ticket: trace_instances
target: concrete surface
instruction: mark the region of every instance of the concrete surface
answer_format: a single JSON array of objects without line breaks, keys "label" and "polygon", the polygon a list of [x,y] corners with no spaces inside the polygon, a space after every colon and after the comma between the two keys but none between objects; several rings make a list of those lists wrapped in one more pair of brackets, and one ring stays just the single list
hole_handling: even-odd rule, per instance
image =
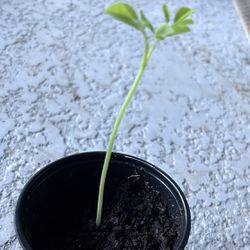
[{"label": "concrete surface", "polygon": [[[174,10],[182,4],[196,8],[195,23],[192,34],[169,39],[158,46],[136,95],[123,121],[116,143],[115,150],[138,156],[154,163],[170,174],[180,185],[187,196],[192,212],[192,231],[187,249],[250,249],[250,197],[249,193],[250,155],[250,48],[231,1],[227,0],[199,1],[192,0],[182,1],[168,0],[170,9]],[[85,0],[46,0],[40,1],[2,0],[0,7],[0,202],[0,249],[20,249],[16,239],[13,224],[13,214],[18,196],[23,186],[33,174],[48,163],[63,156],[82,151],[105,150],[108,137],[118,109],[136,73],[142,52],[142,39],[137,32],[103,14],[103,8],[111,1]],[[144,9],[150,18],[160,21],[162,14],[160,5],[163,1],[137,1],[133,3]]]}]

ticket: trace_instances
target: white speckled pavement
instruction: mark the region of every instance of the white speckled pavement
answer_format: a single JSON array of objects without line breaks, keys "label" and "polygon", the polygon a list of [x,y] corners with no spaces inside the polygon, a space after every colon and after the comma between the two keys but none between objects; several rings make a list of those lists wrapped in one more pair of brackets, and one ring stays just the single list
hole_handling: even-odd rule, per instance
[{"label": "white speckled pavement", "polygon": [[[192,230],[187,249],[250,249],[250,194],[249,189],[250,159],[250,48],[231,0],[197,1],[193,0],[181,1],[168,0],[170,9],[175,11],[181,4],[196,8],[192,33],[170,39],[159,46],[154,54],[133,101],[122,123],[114,150],[138,156],[152,162],[171,175],[179,184],[187,196],[192,212]],[[103,14],[104,6],[112,1],[84,0],[46,0],[40,1],[24,0],[2,0],[0,6],[0,207],[0,249],[20,249],[14,233],[13,214],[18,196],[23,186],[33,174],[48,163],[63,156],[82,151],[105,150],[109,134],[119,107],[136,73],[142,52],[142,39],[137,32]],[[151,19],[160,20],[162,1],[132,1],[146,12]]]}]

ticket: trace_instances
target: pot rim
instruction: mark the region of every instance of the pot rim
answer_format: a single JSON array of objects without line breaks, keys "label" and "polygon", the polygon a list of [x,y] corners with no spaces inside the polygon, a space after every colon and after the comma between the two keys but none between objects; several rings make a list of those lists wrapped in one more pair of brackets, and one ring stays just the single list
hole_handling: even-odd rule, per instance
[{"label": "pot rim", "polygon": [[[86,157],[90,156],[92,157],[96,155],[96,157],[104,156],[106,152],[104,151],[88,151],[86,152],[78,153],[66,156],[58,159],[48,164],[44,167],[39,170],[32,176],[30,178],[27,182],[22,189],[17,202],[15,211],[14,220],[16,234],[20,244],[24,249],[28,250],[32,250],[24,234],[21,218],[22,203],[24,198],[32,185],[40,176],[53,167],[62,161],[67,160],[73,159],[76,157],[82,156]],[[190,234],[191,228],[191,215],[188,203],[183,192],[177,183],[166,173],[158,167],[151,163],[147,161],[131,155],[117,152],[112,152],[112,158],[118,158],[124,160],[129,159],[135,162],[138,162],[142,164],[152,171],[159,175],[165,179],[171,184],[166,186],[172,186],[175,190],[179,197],[179,201],[183,206],[183,212],[185,220],[184,227],[184,232],[179,239],[179,245],[177,245],[177,249],[184,249],[187,243]],[[157,176],[156,178],[161,182],[161,181]],[[172,191],[172,194],[176,197],[178,196],[174,195]],[[149,171],[148,173],[152,175]]]}]

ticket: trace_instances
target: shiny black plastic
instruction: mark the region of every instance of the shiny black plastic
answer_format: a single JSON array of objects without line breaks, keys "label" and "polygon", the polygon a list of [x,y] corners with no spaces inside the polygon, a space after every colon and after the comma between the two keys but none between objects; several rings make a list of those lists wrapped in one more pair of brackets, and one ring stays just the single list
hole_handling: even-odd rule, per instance
[{"label": "shiny black plastic", "polygon": [[[35,174],[25,186],[19,198],[16,209],[15,218],[15,223],[17,235],[20,243],[25,250],[47,250],[51,249],[56,250],[56,245],[63,235],[64,229],[74,226],[74,223],[78,223],[81,214],[84,209],[91,208],[92,212],[89,216],[95,218],[99,181],[105,152],[87,152],[66,157],[58,160],[50,164]],[[105,202],[111,202],[114,193],[120,182],[124,180],[133,173],[135,169],[143,169],[145,179],[158,190],[159,190],[162,198],[173,204],[171,213],[172,213],[181,226],[179,238],[175,245],[175,249],[184,249],[189,237],[191,224],[190,211],[184,195],[176,183],[165,173],[153,165],[145,161],[135,157],[118,153],[112,153],[111,164],[108,173],[105,189]]]}]

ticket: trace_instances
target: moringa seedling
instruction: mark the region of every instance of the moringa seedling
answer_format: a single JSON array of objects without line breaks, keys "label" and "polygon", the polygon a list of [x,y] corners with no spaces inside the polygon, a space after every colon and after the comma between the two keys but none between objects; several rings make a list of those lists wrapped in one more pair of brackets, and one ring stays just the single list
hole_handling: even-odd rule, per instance
[{"label": "moringa seedling", "polygon": [[105,12],[114,18],[132,27],[140,32],[144,39],[144,52],[139,70],[133,83],[121,107],[115,122],[112,132],[110,136],[103,166],[99,188],[98,201],[96,219],[96,225],[99,226],[101,222],[105,182],[112,151],[117,132],[123,116],[133,96],[155,48],[158,43],[166,38],[188,32],[190,31],[189,25],[194,23],[190,17],[193,14],[194,10],[187,7],[181,7],[176,13],[172,22],[170,22],[170,14],[167,5],[163,3],[162,10],[165,21],[156,28],[155,28],[145,15],[143,11],[138,12],[130,5],[123,2],[117,2],[108,6],[105,10]]}]

